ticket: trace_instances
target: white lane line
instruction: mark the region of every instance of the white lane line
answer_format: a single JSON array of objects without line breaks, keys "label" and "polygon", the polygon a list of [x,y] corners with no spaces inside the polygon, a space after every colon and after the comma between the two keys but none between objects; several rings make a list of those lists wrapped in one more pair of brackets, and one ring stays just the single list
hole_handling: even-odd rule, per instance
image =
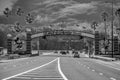
[{"label": "white lane line", "polygon": [[110,79],[113,80],[117,80],[115,78],[111,77]]},{"label": "white lane line", "polygon": [[58,70],[61,75],[62,76],[64,80],[69,80],[67,78],[63,73],[60,66],[60,58],[58,58]]},{"label": "white lane line", "polygon": [[91,70],[94,72],[95,72],[95,70]]},{"label": "white lane line", "polygon": [[15,77],[14,79],[18,78],[21,79],[32,79],[29,77]]},{"label": "white lane line", "polygon": [[7,69],[7,67],[4,67],[4,69]]},{"label": "white lane line", "polygon": [[86,67],[89,69],[90,69],[90,67]]},{"label": "white lane line", "polygon": [[57,60],[58,58],[55,59],[45,64],[40,66],[26,71],[12,76],[2,79],[2,80],[6,80],[17,77],[18,76],[22,75],[26,73],[30,72],[43,67],[48,65]]},{"label": "white lane line", "polygon": [[61,80],[59,79],[63,80],[63,78],[31,78],[33,79],[37,79],[42,80],[40,79],[45,80],[47,79],[52,80],[58,80],[56,79]]},{"label": "white lane line", "polygon": [[107,67],[112,68],[118,70],[120,70],[119,68],[115,68],[115,67],[109,65],[105,65],[101,63],[95,62],[96,63],[100,64]]},{"label": "white lane line", "polygon": [[103,73],[99,73],[99,75],[103,75]]},{"label": "white lane line", "polygon": [[13,65],[13,67],[16,67],[16,65]]}]

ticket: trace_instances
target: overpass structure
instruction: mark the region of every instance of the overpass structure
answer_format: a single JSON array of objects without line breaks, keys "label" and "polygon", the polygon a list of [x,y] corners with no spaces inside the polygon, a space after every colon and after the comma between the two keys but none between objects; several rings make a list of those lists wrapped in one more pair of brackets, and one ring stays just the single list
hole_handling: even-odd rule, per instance
[{"label": "overpass structure", "polygon": [[50,31],[47,31],[38,33],[31,35],[32,40],[34,38],[35,38],[43,36],[48,36],[61,35],[76,35],[85,37],[94,38],[94,34],[89,33],[81,31],[77,31],[65,30],[54,30]]}]

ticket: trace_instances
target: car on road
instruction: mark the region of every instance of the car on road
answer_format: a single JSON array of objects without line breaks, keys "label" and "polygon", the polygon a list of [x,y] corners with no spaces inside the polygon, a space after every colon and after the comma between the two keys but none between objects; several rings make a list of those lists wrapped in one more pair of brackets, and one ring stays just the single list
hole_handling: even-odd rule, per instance
[{"label": "car on road", "polygon": [[57,54],[59,52],[57,51],[53,52]]},{"label": "car on road", "polygon": [[67,54],[66,51],[62,51],[60,52],[62,55],[66,55]]},{"label": "car on road", "polygon": [[73,57],[76,58],[80,58],[80,56],[78,52],[74,52],[74,53]]}]

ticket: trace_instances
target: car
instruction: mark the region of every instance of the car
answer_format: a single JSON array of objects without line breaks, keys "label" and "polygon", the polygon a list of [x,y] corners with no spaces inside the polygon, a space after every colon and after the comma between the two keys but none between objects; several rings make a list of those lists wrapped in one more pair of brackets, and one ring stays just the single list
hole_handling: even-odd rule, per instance
[{"label": "car", "polygon": [[63,55],[64,55],[68,54],[64,51],[59,52]]},{"label": "car", "polygon": [[59,52],[57,51],[53,52],[57,54]]},{"label": "car", "polygon": [[80,58],[80,54],[79,56],[78,52],[75,52],[73,56],[75,58]]},{"label": "car", "polygon": [[66,53],[69,54],[69,51],[67,49]]}]

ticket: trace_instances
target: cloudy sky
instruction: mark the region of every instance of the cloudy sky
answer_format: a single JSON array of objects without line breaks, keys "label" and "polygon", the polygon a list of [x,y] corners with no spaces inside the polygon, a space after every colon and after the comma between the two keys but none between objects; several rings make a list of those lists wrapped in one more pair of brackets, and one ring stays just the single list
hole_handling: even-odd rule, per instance
[{"label": "cloudy sky", "polygon": [[[48,25],[53,23],[57,23],[63,21],[67,23],[69,26],[69,24],[73,24],[74,25],[76,23],[82,26],[87,26],[91,24],[91,22],[96,21],[99,23],[103,22],[102,21],[100,14],[105,11],[109,13],[109,18],[111,15],[111,3],[110,3],[112,0],[4,0],[0,0],[0,24],[12,24],[16,22],[17,21],[21,23],[23,25],[25,25],[25,17],[28,12],[30,12],[35,16],[35,20],[33,24],[30,25],[35,25],[33,26],[37,27],[41,25]],[[6,7],[7,7],[11,10],[12,14],[8,18],[3,15],[3,12]],[[15,14],[16,10],[18,7],[22,8],[24,12],[25,13],[21,16],[18,16]],[[120,7],[120,0],[114,0],[112,1],[114,1],[114,10]],[[110,17],[108,20],[109,23],[110,19]]]}]

